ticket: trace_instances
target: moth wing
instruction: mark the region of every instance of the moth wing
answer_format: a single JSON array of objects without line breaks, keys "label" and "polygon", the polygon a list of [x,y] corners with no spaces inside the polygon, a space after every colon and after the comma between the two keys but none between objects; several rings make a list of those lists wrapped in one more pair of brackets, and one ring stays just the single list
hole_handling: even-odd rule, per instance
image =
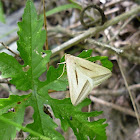
[{"label": "moth wing", "polygon": [[92,78],[93,82],[93,88],[98,86],[99,85],[104,81],[108,79],[111,75],[111,73],[107,73],[109,74],[105,74],[97,77]]},{"label": "moth wing", "polygon": [[82,72],[87,76],[93,79],[93,78],[97,78],[101,76],[101,77],[104,76],[106,77],[106,75],[111,75],[111,71],[108,69],[102,66],[97,64],[81,58],[77,57],[75,57],[77,65],[79,66],[79,68],[81,71]]},{"label": "moth wing", "polygon": [[[75,59],[73,59],[73,57],[69,59],[69,57],[66,57],[67,55],[65,57],[66,61],[67,72],[69,85],[70,95],[71,101],[73,105],[77,105],[77,101],[78,103],[82,101],[81,98],[81,96],[87,92],[87,93],[91,91],[90,90],[93,88],[91,86],[87,84],[88,79],[87,78],[84,74],[80,71],[79,70],[75,63]],[[80,97],[80,93],[81,95]]]},{"label": "moth wing", "polygon": [[87,60],[76,57],[75,60],[76,58],[76,62],[79,67],[79,70],[83,73],[88,77],[92,79],[93,80],[92,84],[93,82],[93,88],[99,85],[104,81],[110,77],[112,73],[111,72],[110,70],[102,66],[95,63],[91,62]]},{"label": "moth wing", "polygon": [[77,77],[77,81],[76,85],[77,83],[75,90],[74,88],[74,92],[70,92],[70,94],[73,106],[74,105],[76,105],[83,101],[89,94],[92,90],[93,88],[92,84],[93,86],[92,80],[90,80],[90,78],[83,74],[78,68],[79,67],[76,67]]},{"label": "moth wing", "polygon": [[108,69],[104,67],[89,61],[84,59],[80,58],[67,54],[66,53],[65,57],[67,69],[68,80],[69,82],[70,94],[71,100],[73,105],[76,105],[86,98],[90,92],[91,92],[93,88],[99,85],[104,81],[110,77],[111,75],[111,71]]}]

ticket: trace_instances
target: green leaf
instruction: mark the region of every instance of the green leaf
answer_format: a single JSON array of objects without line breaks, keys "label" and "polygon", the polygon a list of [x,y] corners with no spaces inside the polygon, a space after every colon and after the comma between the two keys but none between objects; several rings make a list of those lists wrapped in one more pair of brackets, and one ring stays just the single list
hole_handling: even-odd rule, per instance
[{"label": "green leaf", "polygon": [[81,52],[78,56],[78,57],[87,59],[88,60],[92,62],[97,62],[95,61],[100,60],[101,64],[105,67],[111,70],[112,70],[113,65],[111,61],[109,61],[107,56],[99,56],[91,57],[92,51],[93,50],[85,50]]},{"label": "green leaf", "polygon": [[[96,140],[106,140],[107,138],[105,132],[105,127],[108,125],[104,123],[105,121],[105,119],[101,119],[93,122],[87,123],[86,123],[80,132],[82,132],[81,135],[84,133],[85,135],[88,134],[89,138],[92,140],[94,137],[95,139]],[[88,124],[89,128],[88,130],[86,125]]]},{"label": "green leaf", "polygon": [[112,71],[113,66],[112,62],[108,60],[108,58],[104,59],[102,59],[101,62],[103,66],[111,70]]},{"label": "green leaf", "polygon": [[87,58],[91,56],[93,50],[85,50],[81,52],[78,56],[78,57],[83,58]]},{"label": "green leaf", "polygon": [[18,23],[20,29],[18,32],[19,37],[19,41],[17,43],[21,58],[24,60],[24,65],[20,65],[15,58],[4,53],[0,53],[0,71],[2,71],[2,76],[6,78],[10,77],[11,79],[12,77],[11,83],[15,85],[17,89],[24,90],[28,90],[33,88],[34,84],[34,83],[38,83],[38,78],[42,73],[46,71],[46,63],[49,62],[50,54],[51,56],[51,51],[44,51],[43,48],[43,43],[44,45],[46,35],[45,30],[42,30],[43,20],[44,19],[38,20],[37,19],[37,15],[34,6],[30,0],[26,2],[28,3],[27,4],[23,15],[22,22]]},{"label": "green leaf", "polygon": [[26,72],[23,71],[23,69],[24,67],[18,63],[18,61],[13,57],[5,53],[0,53],[0,70],[2,73],[2,77],[5,78],[9,78],[9,77],[13,79],[9,82],[12,82],[10,83],[16,85],[16,88],[22,90],[27,90],[32,88],[31,81],[31,70],[30,70]]},{"label": "green leaf", "polygon": [[[1,116],[0,117],[0,122],[4,122],[4,123],[9,125],[10,127],[10,125],[15,126],[15,127],[23,130],[29,132],[35,136],[40,138],[44,140],[50,140],[50,138],[44,136],[30,129],[24,127],[18,123],[15,122],[11,120],[6,118],[6,115],[5,117]],[[4,138],[0,135],[0,136],[2,139]],[[10,132],[12,132],[11,130]],[[5,140],[5,138],[3,139]]]},{"label": "green leaf", "polygon": [[44,43],[46,38],[46,34],[45,30],[42,30],[43,20],[44,19],[37,20],[37,14],[33,4],[30,0],[28,2],[27,0],[26,8],[25,8],[22,20],[23,21],[18,23],[19,29],[18,33],[19,37],[19,41],[17,43],[21,58],[24,60],[24,66],[25,66],[29,65],[31,68],[31,73],[30,73],[33,77],[34,81],[35,80],[46,70],[46,63],[49,62],[50,54],[51,56],[51,51],[44,51],[43,48]]},{"label": "green leaf", "polygon": [[14,108],[19,104],[23,103],[24,104],[26,100],[30,97],[30,93],[29,95],[24,95],[20,96],[16,95],[10,95],[9,98],[0,98],[0,115],[2,115],[2,114],[7,112],[8,110],[9,109]]},{"label": "green leaf", "polygon": [[5,23],[5,17],[3,11],[3,6],[1,0],[0,1],[0,21],[4,23]]},{"label": "green leaf", "polygon": [[55,90],[58,91],[62,91],[66,90],[66,88],[68,84],[67,78],[66,76],[66,72],[64,71],[65,69],[63,68],[65,68],[64,64],[60,64],[60,66],[56,69],[52,66],[50,67],[47,73],[47,80],[42,84],[42,88],[43,88],[47,91],[49,89]]},{"label": "green leaf", "polygon": [[[72,105],[70,99],[68,98],[61,100],[54,99],[50,98],[48,101],[48,97],[46,95],[46,94],[45,90],[42,89],[41,94],[44,91],[44,94],[42,95],[43,99],[47,99],[46,101],[46,105],[50,105],[56,118],[59,118],[61,121],[61,126],[64,131],[67,131],[68,127],[71,127],[78,140],[83,139],[81,140],[86,140],[88,139],[88,135],[91,139],[95,138],[95,140],[99,140],[101,138],[102,140],[106,140],[105,128],[107,125],[108,124],[103,124],[105,121],[105,119],[101,119],[97,121],[93,122],[88,122],[88,117],[94,117],[99,115],[102,114],[102,111],[98,112],[99,111],[89,112],[81,112],[82,108],[85,106],[89,105],[91,101],[89,99],[85,99],[83,102],[76,106],[76,107]],[[99,131],[96,131],[97,130]]]},{"label": "green leaf", "polygon": [[93,57],[89,57],[87,60],[94,62],[97,62],[95,61],[100,60],[101,64],[105,67],[111,70],[112,72],[112,69],[113,65],[111,61],[109,61],[107,56],[97,56]]},{"label": "green leaf", "polygon": [[76,8],[81,10],[81,7],[79,5],[75,4],[65,4],[67,5],[62,5],[52,9],[52,10],[46,12],[46,16],[49,16],[62,11],[72,8]]},{"label": "green leaf", "polygon": [[[19,41],[17,42],[18,48],[20,55],[24,62],[24,65],[20,65],[17,60],[13,57],[7,54],[3,53],[0,54],[0,71],[2,72],[2,76],[6,78],[12,78],[11,83],[15,85],[17,89],[23,90],[27,90],[32,89],[32,94],[30,94],[30,96],[24,104],[27,106],[32,106],[34,110],[34,116],[33,114],[34,122],[34,123],[30,125],[27,126],[41,135],[48,136],[51,138],[59,139],[63,139],[63,136],[54,129],[58,126],[43,112],[43,100],[40,100],[40,97],[36,94],[39,94],[37,90],[39,87],[43,82],[39,81],[38,79],[42,73],[46,71],[46,65],[49,60],[51,53],[51,51],[47,51],[43,50],[43,45],[45,42],[46,36],[46,34],[45,30],[42,30],[43,24],[43,19],[37,20],[37,14],[34,6],[31,0],[28,0],[26,4],[26,8],[25,8],[22,20],[22,22],[18,23],[19,29],[18,33],[19,37]],[[22,98],[22,96],[19,100],[18,96],[10,96],[7,100],[3,99],[2,99],[0,103],[1,107],[1,114],[5,113],[11,107],[12,107],[19,102],[21,102]],[[31,127],[33,126],[38,126],[36,127]]]},{"label": "green leaf", "polygon": [[[6,118],[21,125],[23,123],[24,117],[25,106],[24,102],[26,102],[21,100],[26,99],[24,98],[28,96],[26,95],[27,96],[23,95],[25,96],[12,96],[8,99],[4,99],[8,101],[3,102],[1,98],[0,100],[0,104],[3,105],[4,108],[4,104],[8,105],[5,103],[10,102],[9,106],[6,108],[13,107],[14,107],[14,112],[11,111],[2,115],[2,117]],[[19,132],[19,129],[14,126],[13,126],[8,123],[6,123],[0,120],[0,139],[3,140],[14,139],[16,135],[16,131],[18,130]],[[21,104],[18,104],[19,102]],[[2,108],[1,105],[0,107]],[[17,102],[18,100],[18,103]]]},{"label": "green leaf", "polygon": [[[33,95],[34,95],[36,96],[32,96],[28,101],[29,102],[28,105],[32,106],[34,110],[34,114],[33,116],[34,122],[30,124],[27,125],[27,129],[28,128],[37,132],[52,139],[57,140],[64,140],[63,136],[54,129],[57,127],[57,124],[55,124],[50,116],[49,116],[43,112],[43,106],[45,102],[45,100],[38,95],[33,93]],[[32,135],[30,135],[30,137],[35,137]]]},{"label": "green leaf", "polygon": [[[16,128],[14,126],[7,124],[9,123],[2,122],[0,119],[0,138],[1,140],[5,140],[14,139],[16,135]],[[18,114],[16,114],[13,112],[9,112],[9,113],[2,115],[4,117],[12,121],[17,121],[15,119],[17,118]]]}]

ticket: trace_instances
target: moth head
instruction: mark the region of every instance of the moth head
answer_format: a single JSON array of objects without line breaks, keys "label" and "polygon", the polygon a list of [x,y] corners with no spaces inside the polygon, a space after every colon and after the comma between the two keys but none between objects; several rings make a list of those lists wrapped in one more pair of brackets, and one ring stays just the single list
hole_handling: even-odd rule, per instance
[{"label": "moth head", "polygon": [[67,64],[68,61],[71,62],[76,65],[77,64],[75,60],[75,57],[69,54],[65,54],[65,60]]},{"label": "moth head", "polygon": [[65,60],[69,59],[71,56],[70,54],[65,54]]}]

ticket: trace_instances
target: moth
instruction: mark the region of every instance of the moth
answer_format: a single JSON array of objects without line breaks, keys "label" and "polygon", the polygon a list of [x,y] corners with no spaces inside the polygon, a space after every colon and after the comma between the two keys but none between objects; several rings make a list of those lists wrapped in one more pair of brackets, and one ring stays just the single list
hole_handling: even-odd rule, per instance
[{"label": "moth", "polygon": [[111,71],[108,69],[102,66],[84,59],[82,58],[76,57],[69,54],[65,54],[65,58],[67,71],[68,80],[69,84],[70,96],[72,104],[76,106],[77,105],[85,99],[90,93],[94,87],[96,87],[111,76]]}]

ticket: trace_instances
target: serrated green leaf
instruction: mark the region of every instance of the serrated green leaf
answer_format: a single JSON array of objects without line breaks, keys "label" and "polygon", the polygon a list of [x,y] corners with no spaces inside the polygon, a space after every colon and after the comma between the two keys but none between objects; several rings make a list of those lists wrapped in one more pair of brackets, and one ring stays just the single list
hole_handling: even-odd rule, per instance
[{"label": "serrated green leaf", "polygon": [[65,70],[64,68],[65,68],[64,64],[60,64],[58,68],[56,68],[56,69],[52,66],[51,65],[47,73],[47,80],[45,82],[41,83],[40,88],[42,88],[46,91],[49,89],[58,91],[62,91],[66,90],[66,88],[68,84],[68,83]]},{"label": "serrated green leaf", "polygon": [[18,33],[19,37],[19,41],[17,43],[21,58],[24,60],[24,66],[28,66],[27,65],[31,67],[31,75],[32,75],[34,80],[38,80],[37,79],[46,69],[46,63],[49,62],[50,54],[51,56],[51,52],[50,50],[46,51],[43,50],[43,45],[45,41],[46,37],[46,33],[45,30],[42,30],[43,23],[43,19],[38,20],[37,18],[37,14],[34,6],[32,2],[30,0],[28,1],[27,2],[26,7],[24,11],[23,17],[21,22],[18,23],[19,29]]},{"label": "serrated green leaf", "polygon": [[24,67],[18,63],[18,61],[12,56],[5,53],[0,53],[0,70],[2,73],[2,77],[5,78],[10,78],[8,77],[12,78],[11,82],[10,80],[11,84],[17,85],[16,86],[17,89],[26,90],[31,89],[32,85],[31,84],[31,70],[29,69],[28,71],[24,72],[23,69]]},{"label": "serrated green leaf", "polygon": [[99,56],[91,57],[92,51],[93,50],[85,50],[81,52],[78,56],[78,57],[87,59],[88,60],[92,62],[97,62],[95,61],[99,60],[103,66],[111,70],[112,70],[113,65],[111,61],[109,61],[107,56]]},{"label": "serrated green leaf", "polygon": [[[90,123],[88,121],[88,117],[94,117],[99,115],[103,112],[102,111],[98,112],[97,111],[86,113],[88,112],[81,112],[82,108],[85,106],[89,105],[92,102],[88,99],[86,99],[76,107],[72,105],[70,99],[68,98],[62,100],[52,99],[52,98],[48,96],[47,92],[49,87],[49,82],[48,85],[47,85],[43,87],[38,91],[39,95],[41,95],[44,100],[46,99],[46,105],[50,105],[56,118],[59,118],[61,121],[61,126],[65,132],[70,126],[72,128],[78,140],[79,139],[87,139],[88,136],[91,136],[92,138],[96,137],[97,138],[104,138],[101,140],[106,140],[105,128],[107,125],[108,124],[103,124],[99,121],[100,122],[96,125],[94,126],[96,127],[102,132],[103,130],[103,133],[101,134],[95,131],[97,130],[94,128],[91,129]],[[54,76],[54,77],[50,74],[48,74],[50,83],[52,83],[52,87],[56,88],[54,87],[56,86],[54,81],[57,80],[57,76]],[[87,130],[89,129],[89,131],[87,131],[83,131],[85,127],[86,127]],[[56,73],[56,70],[53,68],[55,70],[54,72]],[[82,131],[80,131],[81,129]]]},{"label": "serrated green leaf", "polygon": [[24,90],[28,90],[33,88],[34,84],[34,83],[38,83],[38,79],[41,74],[45,71],[46,71],[46,63],[49,62],[50,54],[51,56],[51,52],[50,50],[46,51],[43,50],[43,45],[45,41],[46,35],[45,30],[42,30],[43,20],[37,20],[37,15],[33,3],[29,0],[27,2],[27,4],[23,15],[22,22],[18,23],[20,29],[19,29],[18,33],[19,37],[19,41],[17,43],[21,58],[24,60],[24,65],[20,65],[15,58],[4,53],[0,53],[0,71],[2,71],[2,76],[6,78],[10,77],[12,80],[10,82],[15,85],[17,89]]},{"label": "serrated green leaf", "polygon": [[[80,139],[82,139],[82,137],[86,137],[84,135],[88,134],[88,135],[91,140],[95,139],[96,140],[106,140],[107,138],[105,132],[105,128],[107,125],[108,124],[104,124],[105,120],[106,119],[99,119],[101,120],[90,122],[88,122],[83,125],[84,126],[79,129],[80,135]],[[87,128],[88,125],[88,130]]]},{"label": "serrated green leaf", "polygon": [[[26,126],[26,128],[22,126],[22,125],[11,120],[6,118],[7,117],[0,116],[0,121],[5,123],[6,124],[13,126],[16,126],[14,127],[24,130],[22,131],[26,131],[29,132],[35,136],[36,136],[37,139],[37,137],[44,140],[50,140],[50,138],[44,136],[32,130],[27,128]],[[3,139],[3,138],[1,135],[0,137]]]},{"label": "serrated green leaf", "polygon": [[[16,107],[14,106],[16,105],[12,106],[16,108],[14,108],[14,112],[9,112],[2,115],[2,117],[6,118],[21,125],[23,122],[24,118],[25,104],[21,102],[22,103],[18,104],[15,102],[17,106]],[[19,132],[19,129],[14,126],[13,126],[8,123],[6,123],[0,120],[0,138],[1,140],[5,140],[14,139],[16,135],[17,129]],[[14,95],[13,98],[15,98],[16,99]],[[20,96],[19,98],[21,99]]]},{"label": "serrated green leaf", "polygon": [[2,77],[5,78],[11,77],[12,78],[17,77],[15,76],[19,73],[22,73],[23,74],[22,68],[22,64],[21,66],[16,59],[10,55],[9,55],[5,53],[0,53],[0,71],[2,71]]},{"label": "serrated green leaf", "polygon": [[[16,128],[13,126],[5,123],[1,121],[0,122],[0,138],[1,140],[5,140],[14,139],[16,135]],[[14,117],[15,117],[15,113],[11,112],[3,115],[2,114],[3,117],[8,118],[8,119],[13,121]]]},{"label": "serrated green leaf", "polygon": [[0,98],[0,115],[2,115],[2,114],[7,112],[9,110],[7,109],[15,108],[15,105],[16,107],[19,102],[20,104],[23,103],[24,104],[26,100],[30,97],[30,93],[29,95],[24,95],[20,96],[16,95],[10,95],[9,98]]},{"label": "serrated green leaf", "polygon": [[85,50],[81,52],[78,56],[78,57],[83,58],[87,58],[91,56],[93,50]]},{"label": "serrated green leaf", "polygon": [[93,57],[90,57],[86,59],[92,62],[97,62],[95,61],[100,60],[101,64],[105,67],[111,70],[112,70],[113,65],[111,61],[109,61],[107,56],[97,56]]},{"label": "serrated green leaf", "polygon": [[[34,97],[33,96],[27,101],[29,102],[28,105],[32,106],[34,110],[34,114],[33,116],[34,122],[30,124],[27,125],[27,128],[31,129],[43,135],[55,140],[64,140],[63,136],[54,129],[58,126],[53,122],[52,118],[49,117],[51,116],[46,115],[43,111],[43,106],[45,102],[44,98],[43,100],[39,95],[33,93]],[[30,136],[32,136],[31,134]]]},{"label": "serrated green leaf", "polygon": [[112,62],[107,59],[102,59],[104,60],[101,60],[102,65],[105,67],[106,67],[112,71],[113,64],[112,63]]},{"label": "serrated green leaf", "polygon": [[[86,99],[81,103],[77,106],[76,107],[72,105],[70,100],[69,98],[61,100],[58,100],[50,98],[48,101],[48,97],[45,96],[45,91],[43,95],[42,94],[43,99],[47,98],[46,103],[48,105],[50,105],[56,118],[59,118],[61,121],[61,126],[65,132],[70,126],[73,129],[74,133],[76,136],[78,140],[80,139],[85,140],[83,139],[87,140],[89,135],[91,138],[92,136],[92,140],[95,136],[96,137],[95,140],[98,140],[98,138],[104,138],[101,140],[106,140],[105,127],[108,125],[102,123],[106,120],[99,120],[96,122],[88,122],[88,117],[94,117],[100,115],[102,112],[103,111],[99,112],[96,111],[92,112],[81,112],[82,108],[85,106],[89,105],[91,101],[88,99]],[[95,128],[96,128],[100,131],[97,132]],[[92,126],[93,124],[94,123],[94,127]],[[98,133],[98,132],[102,132],[103,133]],[[42,90],[41,93],[43,92]],[[86,132],[85,130],[86,128]]]}]

